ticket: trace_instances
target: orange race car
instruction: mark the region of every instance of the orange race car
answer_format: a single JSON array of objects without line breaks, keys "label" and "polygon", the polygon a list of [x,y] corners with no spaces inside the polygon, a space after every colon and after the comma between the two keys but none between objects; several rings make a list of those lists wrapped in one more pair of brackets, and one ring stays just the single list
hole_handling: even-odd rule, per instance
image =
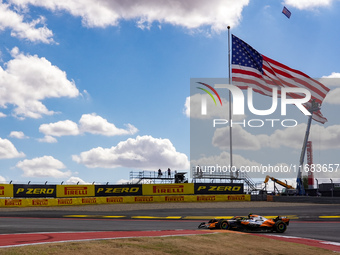
[{"label": "orange race car", "polygon": [[268,219],[262,216],[253,214],[249,214],[248,217],[240,216],[236,216],[229,220],[223,219],[218,219],[220,220],[214,219],[210,220],[208,223],[202,222],[197,228],[214,229],[236,230],[243,231],[254,231],[269,232],[273,232],[284,233],[286,230],[290,220],[287,217],[279,216],[273,219]]}]

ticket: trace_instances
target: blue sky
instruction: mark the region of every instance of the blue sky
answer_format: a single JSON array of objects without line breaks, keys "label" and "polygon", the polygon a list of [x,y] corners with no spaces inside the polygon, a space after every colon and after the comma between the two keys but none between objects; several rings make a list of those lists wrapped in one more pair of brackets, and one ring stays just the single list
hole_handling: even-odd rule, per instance
[{"label": "blue sky", "polygon": [[[0,93],[0,139],[0,181],[22,183],[29,181],[40,183],[47,181],[51,183],[66,182],[122,182],[129,179],[129,171],[166,169],[189,170],[190,150],[190,119],[185,113],[187,99],[190,95],[190,78],[204,78],[227,77],[227,25],[232,26],[232,32],[263,54],[314,77],[330,76],[335,77],[340,73],[338,61],[339,51],[339,1],[297,1],[258,1],[221,1],[151,1],[76,1],[11,0],[0,3],[1,52]],[[326,136],[319,141],[319,157],[314,158],[324,163],[339,163],[340,135],[340,123],[338,116],[340,89],[338,84],[330,86],[329,101],[323,105],[323,113],[330,121],[320,128],[329,128],[320,132]],[[241,144],[235,152],[246,159],[260,163],[290,163],[290,159],[276,159],[269,162],[267,152],[273,150],[263,147],[258,155]],[[273,153],[293,151],[288,157],[299,157],[299,143],[290,146],[281,142]],[[287,19],[281,12],[284,4],[292,11],[292,19]],[[256,131],[270,136],[275,130]],[[286,133],[287,142],[292,138]],[[330,140],[336,145],[327,145]]]}]

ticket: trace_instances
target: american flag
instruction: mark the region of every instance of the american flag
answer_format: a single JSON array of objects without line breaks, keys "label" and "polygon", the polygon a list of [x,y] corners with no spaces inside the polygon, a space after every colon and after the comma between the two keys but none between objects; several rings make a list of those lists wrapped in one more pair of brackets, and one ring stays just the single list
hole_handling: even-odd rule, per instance
[{"label": "american flag", "polygon": [[[311,93],[311,100],[315,100],[320,105],[330,89],[302,72],[291,68],[267,57],[258,52],[249,45],[237,37],[232,34],[232,83],[242,89],[247,89],[248,87],[252,87],[254,91],[263,95],[272,96],[272,87],[296,87],[308,89]],[[320,110],[313,113],[313,119],[321,123],[327,122],[327,119],[321,114]],[[286,95],[291,98],[303,98],[304,94],[290,93]],[[308,103],[304,106],[308,109],[312,104]],[[280,90],[278,90],[278,96],[280,96]]]},{"label": "american flag", "polygon": [[288,18],[290,18],[291,14],[291,13],[285,6],[282,11],[283,14]]}]

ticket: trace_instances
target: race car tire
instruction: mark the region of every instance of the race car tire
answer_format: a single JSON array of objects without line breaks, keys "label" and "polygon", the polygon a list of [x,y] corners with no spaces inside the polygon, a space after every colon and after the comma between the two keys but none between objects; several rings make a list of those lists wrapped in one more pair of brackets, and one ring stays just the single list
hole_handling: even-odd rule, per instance
[{"label": "race car tire", "polygon": [[227,220],[221,220],[218,222],[218,226],[217,227],[221,228],[219,229],[229,230],[230,228],[230,226]]},{"label": "race car tire", "polygon": [[287,224],[284,222],[280,220],[276,222],[274,226],[274,230],[279,233],[283,233],[285,232],[287,228]]}]

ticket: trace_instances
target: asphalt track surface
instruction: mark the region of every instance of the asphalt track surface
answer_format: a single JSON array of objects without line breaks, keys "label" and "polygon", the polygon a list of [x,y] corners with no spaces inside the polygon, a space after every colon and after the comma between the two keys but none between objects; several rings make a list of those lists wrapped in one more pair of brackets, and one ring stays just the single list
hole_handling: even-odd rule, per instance
[{"label": "asphalt track surface", "polygon": [[36,210],[12,210],[0,211],[0,234],[56,232],[118,231],[141,231],[164,230],[176,230],[180,229],[189,230],[196,230],[199,223],[214,217],[220,217],[225,218],[237,215],[248,215],[248,213],[253,213],[265,216],[288,215],[292,219],[287,231],[281,235],[315,239],[333,242],[340,243],[340,205],[305,205],[301,206],[300,205],[285,207],[239,208],[188,208],[166,209],[146,209],[115,211],[67,210],[47,210],[43,208]]}]

